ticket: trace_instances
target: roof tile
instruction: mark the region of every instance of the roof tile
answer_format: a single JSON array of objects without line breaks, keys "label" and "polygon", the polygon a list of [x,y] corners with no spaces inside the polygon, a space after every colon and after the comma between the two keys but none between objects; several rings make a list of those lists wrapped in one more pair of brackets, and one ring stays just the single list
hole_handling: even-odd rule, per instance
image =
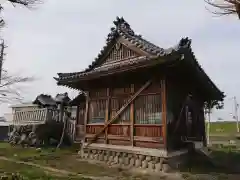
[{"label": "roof tile", "polygon": [[[99,67],[100,61],[99,63],[100,60],[103,56],[108,48],[108,45],[112,43],[116,38],[120,36],[132,43],[136,45],[136,47],[148,53],[154,57],[156,56],[160,56],[160,57],[169,55],[170,54],[177,51],[182,48],[189,47],[190,47],[191,41],[187,38],[185,38],[181,39],[178,45],[174,47],[168,49],[164,49],[157,46],[143,38],[142,37],[141,35],[135,34],[135,33],[131,28],[129,24],[125,21],[123,17],[119,18],[118,16],[114,22],[115,27],[111,27],[111,31],[107,36],[106,44],[100,52],[92,63],[88,67],[88,68],[81,72],[67,73],[58,73],[59,78],[54,78],[57,80],[64,80],[78,77],[87,75],[93,73],[93,72],[102,71],[106,68],[105,66],[99,69],[96,67]],[[135,59],[127,63],[130,64],[140,62],[140,61]],[[114,65],[112,63],[109,67],[113,68],[114,66],[118,67],[120,64],[118,63]],[[125,61],[123,64],[127,64]],[[146,61],[146,58],[142,58],[145,59]]]}]

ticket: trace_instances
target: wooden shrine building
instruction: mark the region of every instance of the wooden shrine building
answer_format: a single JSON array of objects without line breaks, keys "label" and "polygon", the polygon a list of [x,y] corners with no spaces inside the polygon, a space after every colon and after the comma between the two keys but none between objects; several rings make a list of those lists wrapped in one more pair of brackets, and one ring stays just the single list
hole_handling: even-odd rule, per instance
[{"label": "wooden shrine building", "polygon": [[166,49],[161,48],[153,44],[134,32],[128,23],[122,18],[117,18],[113,27],[107,37],[106,44],[92,63],[87,69],[81,72],[63,73],[58,73],[57,84],[79,90],[84,93],[80,94],[74,101],[74,105],[78,106],[77,114],[76,138],[78,138],[78,132],[84,131],[83,139],[84,143],[83,150],[83,156],[100,160],[118,161],[114,163],[121,163],[119,159],[121,157],[129,158],[129,164],[135,153],[139,159],[143,159],[139,166],[143,166],[144,162],[154,157],[169,157],[171,153],[185,149],[189,141],[205,142],[204,103],[211,102],[223,101],[224,95],[213,83],[198,63],[191,48],[191,41],[187,38],[183,38],[176,46]]}]

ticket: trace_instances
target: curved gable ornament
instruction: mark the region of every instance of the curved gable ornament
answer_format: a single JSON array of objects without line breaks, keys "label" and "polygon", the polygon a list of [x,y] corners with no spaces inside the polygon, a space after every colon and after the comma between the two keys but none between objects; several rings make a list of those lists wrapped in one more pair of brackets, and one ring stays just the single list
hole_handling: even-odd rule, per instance
[{"label": "curved gable ornament", "polygon": [[116,47],[116,51],[119,51],[121,47],[121,43],[119,42],[117,42],[115,46]]}]

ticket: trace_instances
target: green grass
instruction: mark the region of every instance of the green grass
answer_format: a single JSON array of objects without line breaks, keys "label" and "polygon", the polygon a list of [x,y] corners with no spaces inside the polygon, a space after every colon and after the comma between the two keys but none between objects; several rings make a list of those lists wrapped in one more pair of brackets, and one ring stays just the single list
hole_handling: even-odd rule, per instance
[{"label": "green grass", "polygon": [[[226,135],[224,134],[229,135],[237,135],[236,122],[232,122],[222,121],[223,122],[217,121],[219,122],[211,122],[210,125],[210,134],[215,135],[221,134]],[[206,121],[206,128],[208,124]]]},{"label": "green grass", "polygon": [[[51,164],[49,165],[48,162],[49,160],[54,161],[60,157],[64,156],[64,157],[68,155],[73,154],[74,150],[72,149],[63,149],[55,151],[55,149],[51,148],[47,148],[43,149],[40,151],[38,151],[34,148],[11,147],[8,143],[0,143],[0,156],[6,157],[12,159],[40,164],[41,165],[51,166]],[[85,178],[74,176],[68,176],[61,174],[61,175],[51,172],[47,172],[42,169],[35,167],[30,166],[28,165],[20,164],[3,160],[0,160],[0,175],[5,175],[10,176],[10,174],[15,173],[20,174],[24,179],[28,180],[32,179],[45,180],[61,180],[65,179],[74,180],[91,180]],[[57,160],[56,163],[60,163]],[[52,165],[53,167],[53,162]]]},{"label": "green grass", "polygon": [[211,148],[212,152],[210,156],[212,160],[215,163],[210,163],[209,159],[199,155],[200,154],[194,154],[194,156],[190,157],[189,158],[187,164],[181,168],[182,177],[187,180],[197,180],[195,179],[202,180],[212,179],[221,180],[235,180],[240,179],[240,174],[235,171],[240,172],[240,151],[230,148],[232,147],[227,147],[225,148],[218,148],[212,149]]},{"label": "green grass", "polygon": [[[100,177],[104,177],[104,176],[117,178],[118,177],[129,179],[135,179],[132,177],[140,177],[137,175],[132,175],[131,173],[125,172],[120,169],[116,168],[110,168],[101,164],[94,164],[78,160],[76,150],[67,148],[58,150],[51,148],[42,148],[41,151],[38,151],[34,148],[23,148],[19,146],[12,147],[7,143],[0,143],[0,156],[2,156],[20,161],[29,162],[52,168],[68,171],[73,173],[80,174],[87,176]],[[139,180],[144,178],[142,176]],[[33,172],[36,170],[34,168]],[[0,168],[1,170],[1,165]]]},{"label": "green grass", "polygon": [[66,179],[71,180],[92,180],[90,179],[85,178],[70,176],[62,176],[44,171],[38,168],[33,167],[21,164],[17,164],[17,163],[0,160],[0,175],[3,176],[3,175],[11,178],[12,174],[19,175],[25,180],[62,180]]},{"label": "green grass", "polygon": [[2,156],[17,160],[34,163],[59,169],[63,169],[69,171],[84,174],[91,175],[95,175],[99,176],[109,174],[103,166],[94,165],[84,162],[78,161],[77,158],[77,152],[71,149],[66,148],[64,149],[56,150],[52,148],[44,148],[40,150],[42,151],[38,151],[34,148],[23,148],[19,146],[13,147],[6,143],[0,143],[0,156]]},{"label": "green grass", "polygon": [[[55,168],[56,169],[69,171],[74,173],[96,177],[105,177],[103,176],[111,177],[115,179],[136,179],[141,180],[146,179],[153,180],[150,176],[144,175],[140,176],[136,174],[134,175],[120,169],[110,168],[106,166],[95,164],[90,163],[77,160],[76,155],[76,150],[67,148],[55,151],[51,148],[43,148],[40,152],[33,148],[11,147],[8,143],[0,143],[0,156],[2,156],[17,160],[38,164],[43,166]],[[70,175],[47,171],[40,168],[36,168],[31,166],[0,160],[0,174],[5,174],[18,173],[22,175],[26,179],[40,179],[44,180],[46,179],[53,180],[58,179],[87,180],[87,179],[82,178],[75,175]],[[185,168],[181,170],[183,177],[189,180],[195,180],[197,179],[204,180],[204,178],[199,178],[199,175],[207,174],[218,179],[224,180],[229,178],[233,180],[240,179],[240,175],[230,175],[227,169],[222,168],[218,168],[211,166],[208,162],[204,161],[202,157],[194,157],[194,160],[191,161],[191,157],[189,164]],[[213,149],[212,157],[222,163],[227,163],[234,166],[239,166],[240,162],[240,151],[234,150],[230,148],[222,148],[220,149]]]}]

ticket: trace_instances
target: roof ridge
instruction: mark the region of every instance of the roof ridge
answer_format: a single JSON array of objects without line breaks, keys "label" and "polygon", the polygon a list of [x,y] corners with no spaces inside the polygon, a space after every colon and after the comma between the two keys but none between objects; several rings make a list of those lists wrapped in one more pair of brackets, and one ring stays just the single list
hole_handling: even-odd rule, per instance
[{"label": "roof ridge", "polygon": [[[92,70],[98,66],[101,63],[100,60],[103,57],[107,50],[110,44],[112,44],[114,40],[120,36],[136,46],[138,48],[148,53],[153,56],[165,56],[175,51],[177,51],[182,48],[187,48],[191,47],[191,40],[187,38],[182,38],[176,46],[165,49],[158,46],[143,38],[141,34],[136,34],[127,21],[122,17],[120,18],[117,16],[113,23],[115,27],[111,27],[110,30],[111,30],[109,34],[107,36],[106,43],[100,51],[97,56],[88,67],[84,70],[79,72],[65,73],[58,73],[58,76],[61,77],[71,76],[81,72],[81,73],[88,72]],[[57,80],[59,78],[53,78]]]},{"label": "roof ridge", "polygon": [[120,32],[124,32],[128,34],[129,35],[130,35],[134,36],[135,34],[135,33],[127,21],[124,21],[126,20],[122,17],[120,18],[117,16],[115,21],[113,21],[114,25],[115,23],[116,29],[120,34]]},{"label": "roof ridge", "polygon": [[115,27],[111,27],[110,29],[110,33],[107,36],[106,43],[98,55],[92,63],[91,65],[90,65],[84,70],[85,72],[90,71],[95,68],[98,63],[99,63],[98,60],[103,56],[106,51],[108,46],[120,35],[121,36],[135,45],[139,48],[151,54],[155,55],[159,54],[158,55],[164,54],[164,49],[159,47],[152,43],[142,38],[142,35],[138,34],[136,34],[127,21],[122,17],[121,18],[117,16],[113,23]]}]

